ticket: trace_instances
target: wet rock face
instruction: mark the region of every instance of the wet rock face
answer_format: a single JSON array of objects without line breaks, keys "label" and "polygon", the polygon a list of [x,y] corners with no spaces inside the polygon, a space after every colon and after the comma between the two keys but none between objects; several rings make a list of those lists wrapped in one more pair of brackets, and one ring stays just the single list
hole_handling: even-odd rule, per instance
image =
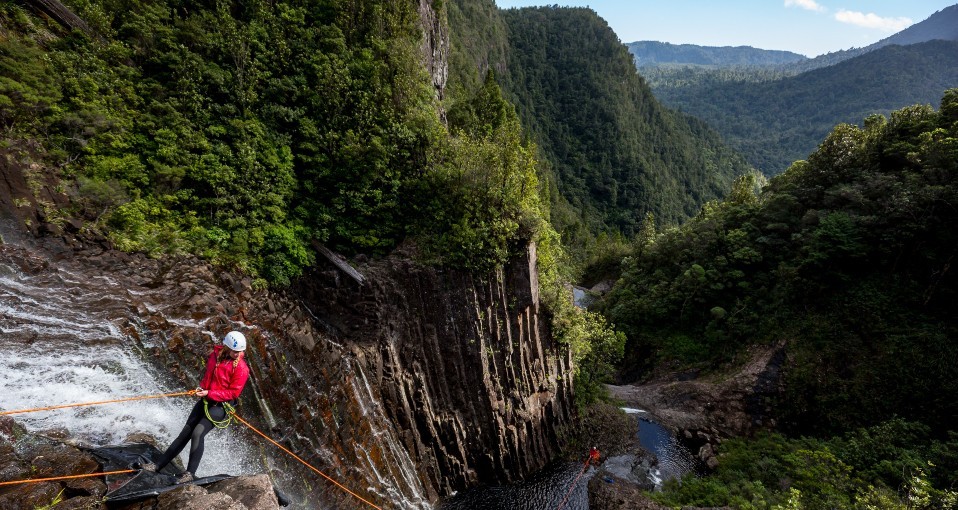
[{"label": "wet rock face", "polygon": [[[0,417],[0,481],[11,481],[86,474],[99,471],[99,463],[90,455],[75,448],[55,441],[29,435],[10,417]],[[67,504],[67,500],[78,499],[87,503],[97,502],[90,508],[100,508],[99,501],[106,492],[106,486],[100,478],[79,478],[67,480],[13,485],[0,488],[0,509],[11,510],[41,508],[58,499],[64,502],[56,508],[79,508],[76,502]]]},{"label": "wet rock face", "polygon": [[[281,509],[274,494],[272,484],[266,475],[258,475],[233,478],[202,487],[194,485],[186,485],[182,488],[165,493],[156,498],[154,506],[148,506],[144,508],[159,510],[277,510]],[[123,510],[135,510],[133,507]]]},{"label": "wet rock face", "polygon": [[[403,500],[412,505],[432,503],[449,494],[480,483],[507,483],[540,469],[556,455],[560,445],[557,431],[571,421],[572,393],[568,354],[554,342],[539,308],[535,247],[531,247],[506,267],[484,276],[425,267],[415,262],[413,254],[401,251],[387,258],[358,264],[361,282],[330,262],[323,262],[291,288],[281,291],[253,290],[250,280],[212,269],[194,260],[159,262],[139,259],[121,262],[111,251],[89,257],[92,265],[125,269],[143,292],[144,303],[130,303],[139,318],[125,329],[185,388],[195,387],[213,339],[208,334],[183,324],[182,318],[200,322],[218,338],[233,328],[244,332],[249,342],[246,354],[252,374],[239,408],[242,415],[348,487],[359,487],[362,496],[378,503]],[[311,496],[332,505],[352,506],[356,500],[272,449],[275,477],[299,477]]]},{"label": "wet rock face", "polygon": [[[9,417],[0,417],[0,482],[101,473],[103,468],[92,455],[71,445],[69,435],[61,430],[45,432],[41,435],[28,434]],[[204,487],[190,485],[135,503],[110,506],[114,510],[280,510],[271,480],[265,475],[233,477]],[[102,476],[80,478],[0,487],[0,507],[4,510],[34,510],[39,508],[107,510],[103,497],[108,490]]]},{"label": "wet rock face", "polygon": [[[429,501],[479,483],[508,483],[543,467],[559,450],[557,429],[570,421],[572,390],[567,356],[552,340],[539,309],[534,246],[508,266],[484,278],[458,272],[422,267],[404,253],[357,268],[366,280],[361,284],[335,268],[318,269],[302,280],[287,297],[274,296],[250,308],[250,317],[270,314],[269,310],[289,310],[283,323],[289,347],[285,352],[263,351],[267,359],[295,356],[296,378],[286,370],[269,370],[259,381],[264,395],[274,410],[296,433],[320,439],[319,444],[337,443],[347,436],[360,445],[342,445],[342,462],[355,455],[358,462],[389,476],[400,493],[418,494]],[[403,467],[403,454],[394,451],[398,445],[407,453],[418,484]],[[374,438],[376,429],[388,431],[398,444]],[[371,466],[362,456],[374,459]]]},{"label": "wet rock face", "polygon": [[[212,345],[233,328],[246,333],[251,378],[240,400],[239,411],[255,425],[340,482],[376,502],[406,501],[409,506],[425,506],[455,491],[482,483],[508,483],[541,468],[555,456],[560,445],[557,430],[570,422],[572,391],[568,354],[553,341],[539,307],[534,246],[500,270],[482,276],[421,266],[406,252],[356,265],[365,278],[362,284],[332,264],[321,263],[292,288],[281,291],[255,290],[250,279],[219,270],[192,258],[159,260],[108,250],[98,243],[63,244],[58,238],[41,238],[43,249],[21,257],[24,270],[70,260],[71,273],[92,282],[106,275],[129,295],[115,316],[129,318],[116,324],[170,380],[172,389],[195,388]],[[295,484],[317,504],[351,509],[357,501],[267,444],[271,474],[296,498]]]}]

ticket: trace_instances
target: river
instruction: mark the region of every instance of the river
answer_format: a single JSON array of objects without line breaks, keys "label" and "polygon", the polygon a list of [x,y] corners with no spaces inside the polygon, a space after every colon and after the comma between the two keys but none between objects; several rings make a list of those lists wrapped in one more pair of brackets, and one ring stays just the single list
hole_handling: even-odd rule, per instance
[{"label": "river", "polygon": [[[589,510],[588,483],[598,470],[593,466],[584,470],[581,463],[559,462],[541,471],[526,481],[512,485],[476,488],[454,496],[440,506],[440,510],[470,510],[477,509],[500,510],[557,510],[560,506],[564,510]],[[622,479],[635,481],[636,476],[646,478],[659,490],[667,479],[678,478],[695,471],[696,461],[691,452],[664,427],[649,418],[644,410],[624,408],[625,413],[636,416],[637,434],[640,445],[655,455],[658,461],[656,466],[648,472],[637,473],[635,469],[636,459],[634,455],[622,455],[605,459],[601,467]]]}]

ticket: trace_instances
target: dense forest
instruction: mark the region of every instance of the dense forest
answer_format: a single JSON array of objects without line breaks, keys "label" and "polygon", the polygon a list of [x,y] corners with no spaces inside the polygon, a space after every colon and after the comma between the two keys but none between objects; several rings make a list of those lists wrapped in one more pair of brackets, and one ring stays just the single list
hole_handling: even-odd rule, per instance
[{"label": "dense forest", "polygon": [[[728,456],[714,477],[686,482],[663,497],[675,503],[767,508],[755,501],[784,504],[791,498],[801,508],[906,508],[890,504],[900,486],[923,485],[928,501],[907,508],[949,508],[944,499],[955,495],[934,491],[958,485],[958,435],[955,428],[958,388],[954,367],[958,365],[958,281],[952,267],[958,248],[958,180],[958,88],[946,91],[939,112],[921,104],[864,119],[864,128],[846,124],[836,127],[806,161],[798,161],[756,195],[745,177],[725,200],[709,204],[683,227],[636,237],[619,281],[600,307],[628,336],[625,367],[638,379],[664,361],[711,371],[739,361],[749,345],[788,343],[783,395],[777,405],[780,430],[791,435],[722,445]],[[801,497],[777,488],[782,477],[792,479]],[[866,506],[881,497],[889,498],[887,506]]]},{"label": "dense forest", "polygon": [[187,1],[130,2],[72,2],[72,6],[96,35],[68,31],[12,2],[2,4],[4,35],[0,111],[7,150],[36,158],[62,178],[62,190],[73,197],[74,210],[47,211],[55,222],[73,216],[86,218],[85,229],[107,233],[118,248],[156,253],[197,253],[217,262],[234,265],[268,282],[285,284],[311,262],[313,240],[347,252],[384,253],[408,236],[417,239],[428,254],[442,262],[479,269],[502,261],[517,238],[533,239],[546,224],[540,205],[534,156],[520,136],[517,120],[500,95],[474,89],[473,108],[481,113],[448,129],[440,120],[438,100],[422,65],[417,7],[411,2],[292,2],[195,3]]},{"label": "dense forest", "polygon": [[491,72],[515,108],[527,133],[538,146],[544,170],[543,183],[550,197],[551,222],[577,260],[587,259],[597,234],[630,235],[638,231],[650,212],[659,224],[678,224],[694,214],[703,203],[725,195],[735,177],[751,171],[742,158],[724,145],[716,133],[699,121],[663,108],[636,72],[629,54],[606,23],[591,10],[551,7],[497,10],[492,1],[477,2],[453,1],[449,8],[452,45],[465,61],[451,61],[450,90],[456,90],[455,80],[473,84],[481,80],[476,71]]},{"label": "dense forest", "polygon": [[636,75],[631,57],[604,20],[589,9],[543,7],[502,11],[510,31],[510,71],[505,88],[515,103],[524,125],[533,133],[555,173],[560,193],[580,212],[593,232],[606,229],[631,235],[638,231],[649,212],[662,224],[678,224],[692,215],[703,203],[726,194],[734,177],[749,172],[742,158],[724,146],[717,134],[700,122],[661,107],[641,78]]},{"label": "dense forest", "polygon": [[753,66],[757,67],[768,66],[774,66],[808,60],[805,56],[793,52],[777,50],[764,50],[748,46],[728,47],[716,47],[687,44],[676,44],[654,41],[637,41],[625,44],[629,51],[633,56],[636,65],[640,68],[657,64],[688,64],[712,66]]},{"label": "dense forest", "polygon": [[832,66],[781,79],[759,81],[729,80],[716,73],[696,77],[678,75],[667,83],[661,75],[655,93],[664,103],[700,118],[721,132],[731,146],[742,152],[751,163],[767,175],[779,174],[794,161],[805,157],[838,122],[856,123],[871,113],[888,114],[894,109],[917,103],[935,104],[943,89],[958,85],[958,41],[933,41],[909,46],[888,46]]}]

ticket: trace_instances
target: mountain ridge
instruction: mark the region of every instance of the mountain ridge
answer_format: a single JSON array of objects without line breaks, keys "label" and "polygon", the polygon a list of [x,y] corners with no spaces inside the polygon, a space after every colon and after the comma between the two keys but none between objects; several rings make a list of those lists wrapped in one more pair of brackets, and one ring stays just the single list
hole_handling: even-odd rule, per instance
[{"label": "mountain ridge", "polygon": [[691,44],[677,44],[655,41],[638,41],[625,44],[633,56],[638,67],[649,65],[663,64],[726,65],[778,65],[807,60],[806,56],[789,51],[760,49],[750,46],[703,46]]},{"label": "mountain ridge", "polygon": [[891,45],[844,62],[779,80],[761,83],[703,81],[695,85],[679,89],[656,88],[656,96],[668,105],[700,118],[720,132],[733,147],[745,154],[750,163],[769,175],[780,173],[794,161],[804,159],[836,123],[855,123],[871,114],[888,114],[893,110],[915,103],[933,104],[945,89],[958,85],[958,41],[937,40],[908,46]]},{"label": "mountain ridge", "polygon": [[687,65],[723,67],[732,66],[747,66],[776,67],[789,74],[794,74],[832,65],[890,45],[911,45],[938,39],[954,41],[958,39],[958,4],[938,10],[927,18],[875,43],[863,47],[840,50],[811,57],[788,51],[763,49],[750,46],[704,46],[692,44],[678,44],[656,41],[637,41],[625,44],[634,57],[638,68],[668,65]]}]

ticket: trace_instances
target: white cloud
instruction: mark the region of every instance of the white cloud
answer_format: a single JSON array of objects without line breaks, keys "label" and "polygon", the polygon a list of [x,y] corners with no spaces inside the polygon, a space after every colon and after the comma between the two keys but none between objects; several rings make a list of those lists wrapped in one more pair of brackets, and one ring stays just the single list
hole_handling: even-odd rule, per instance
[{"label": "white cloud", "polygon": [[826,10],[823,6],[819,5],[815,0],[784,0],[785,7],[797,7],[813,11],[821,12]]},{"label": "white cloud", "polygon": [[876,29],[888,32],[897,32],[902,30],[913,24],[913,20],[906,17],[888,18],[884,18],[872,13],[865,14],[860,12],[844,10],[841,10],[835,14],[835,19],[841,22],[850,24],[866,28]]}]

